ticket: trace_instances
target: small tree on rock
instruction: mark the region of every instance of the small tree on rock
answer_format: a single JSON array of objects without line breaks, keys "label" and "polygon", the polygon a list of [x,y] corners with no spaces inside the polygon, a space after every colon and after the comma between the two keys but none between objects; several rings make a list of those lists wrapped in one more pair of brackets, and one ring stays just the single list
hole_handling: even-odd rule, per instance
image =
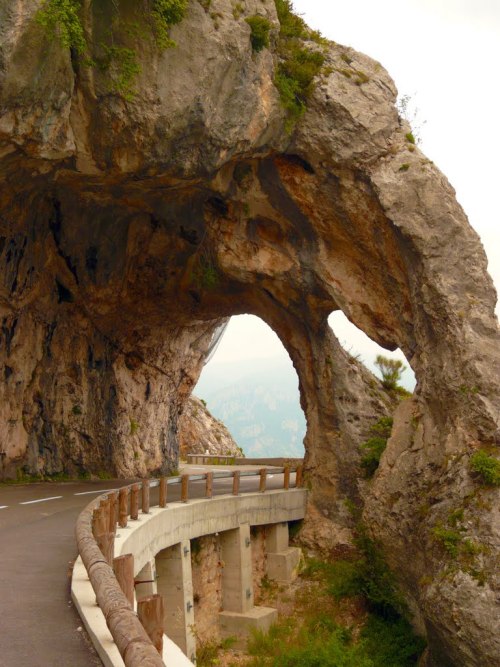
[{"label": "small tree on rock", "polygon": [[394,391],[398,389],[398,385],[401,378],[402,374],[406,368],[401,360],[393,359],[388,358],[382,355],[377,355],[375,362],[375,364],[381,372],[382,378],[382,384],[385,389]]}]

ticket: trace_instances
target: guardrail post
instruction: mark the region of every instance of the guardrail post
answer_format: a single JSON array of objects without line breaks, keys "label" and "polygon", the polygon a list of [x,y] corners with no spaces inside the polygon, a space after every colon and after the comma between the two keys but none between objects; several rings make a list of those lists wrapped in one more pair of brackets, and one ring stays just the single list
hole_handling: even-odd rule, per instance
[{"label": "guardrail post", "polygon": [[115,534],[116,530],[118,507],[118,492],[112,492],[109,496],[109,503],[110,501],[109,510],[109,531]]},{"label": "guardrail post", "polygon": [[182,502],[186,502],[188,501],[189,491],[188,487],[189,483],[189,475],[182,475],[181,478],[181,500]]},{"label": "guardrail post", "polygon": [[165,477],[161,477],[159,483],[159,507],[161,508],[165,508],[167,504],[167,480]]},{"label": "guardrail post", "polygon": [[233,495],[237,496],[239,494],[240,478],[240,471],[238,470],[233,472],[233,487],[232,491]]},{"label": "guardrail post", "polygon": [[144,479],[142,482],[142,513],[148,514],[150,510],[150,488],[148,479]]},{"label": "guardrail post", "polygon": [[132,609],[134,608],[134,559],[133,554],[126,554],[113,559],[113,570],[120,587],[128,601]]},{"label": "guardrail post", "polygon": [[140,487],[138,484],[134,484],[131,488],[130,516],[132,520],[137,520],[139,511],[139,491]]},{"label": "guardrail post", "polygon": [[303,466],[301,465],[297,467],[296,472],[296,488],[301,488],[303,485]]},{"label": "guardrail post", "polygon": [[210,472],[206,473],[206,498],[212,498],[213,494],[213,472]]},{"label": "guardrail post", "polygon": [[164,612],[162,595],[155,594],[138,601],[137,609],[138,617],[146,632],[160,655],[162,655],[163,649],[163,635],[164,629],[163,616]]},{"label": "guardrail post", "polygon": [[262,468],[260,471],[259,492],[265,492],[266,488],[267,470],[266,468]]},{"label": "guardrail post", "polygon": [[127,527],[128,519],[128,503],[129,491],[128,487],[124,487],[119,490],[119,509],[118,513],[119,519],[119,527],[123,528]]},{"label": "guardrail post", "polygon": [[290,468],[291,467],[287,466],[284,469],[284,487],[282,487],[286,490],[288,490],[290,485]]},{"label": "guardrail post", "polygon": [[110,501],[108,497],[100,502],[99,507],[94,510],[93,517],[93,533],[97,544],[106,561],[111,565],[114,557],[114,532],[110,532],[109,528],[110,520]]}]

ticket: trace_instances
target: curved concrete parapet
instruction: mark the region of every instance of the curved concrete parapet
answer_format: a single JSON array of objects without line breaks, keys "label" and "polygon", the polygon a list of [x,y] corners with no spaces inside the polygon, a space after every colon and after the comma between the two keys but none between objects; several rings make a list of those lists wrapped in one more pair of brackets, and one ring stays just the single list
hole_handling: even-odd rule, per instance
[{"label": "curved concrete parapet", "polygon": [[[173,503],[164,508],[154,507],[134,521],[129,521],[127,527],[118,529],[114,544],[114,556],[134,554],[134,578],[163,551],[201,536],[232,531],[242,527],[280,524],[304,518],[306,505],[307,491],[297,489],[277,490],[233,496],[229,495],[212,498]],[[126,665],[182,667],[193,664],[171,639],[164,635],[163,662],[158,654],[144,648],[144,630],[121,591],[110,567],[95,543],[87,534],[91,529],[91,517],[99,502],[98,498],[81,513],[77,528],[80,556],[75,564],[72,581],[72,597],[105,667],[122,667]],[[118,641],[129,647],[124,651],[119,649],[113,638],[117,630],[119,635]],[[94,592],[90,579],[94,578],[98,569],[99,589]],[[131,654],[138,650],[137,659]]]}]

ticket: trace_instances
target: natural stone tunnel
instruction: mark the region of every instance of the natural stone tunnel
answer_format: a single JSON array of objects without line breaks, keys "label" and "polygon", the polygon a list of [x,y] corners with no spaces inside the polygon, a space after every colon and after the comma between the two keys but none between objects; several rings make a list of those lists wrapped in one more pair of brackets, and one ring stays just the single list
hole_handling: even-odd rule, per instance
[{"label": "natural stone tunnel", "polygon": [[[383,392],[341,348],[328,327],[327,316],[337,308],[386,349],[402,348],[418,378],[415,397],[398,408],[393,436],[374,481],[361,491],[365,521],[380,540],[430,645],[429,665],[495,665],[499,661],[498,600],[499,515],[494,503],[495,490],[477,490],[467,462],[477,446],[498,447],[499,329],[494,315],[495,291],[487,274],[485,254],[444,176],[408,139],[409,128],[397,116],[394,84],[377,62],[335,43],[324,47],[325,68],[317,80],[305,114],[290,133],[274,80],[278,23],[274,2],[246,1],[246,14],[265,13],[274,27],[270,47],[253,53],[248,23],[234,19],[230,0],[217,0],[217,24],[198,2],[191,0],[185,20],[170,31],[178,46],[160,53],[145,42],[134,42],[141,68],[132,100],[109,90],[108,73],[86,67],[56,39],[50,40],[34,19],[40,3],[0,0],[0,172],[1,353],[0,422],[3,473],[110,470],[124,476],[165,470],[177,464],[177,420],[198,376],[212,332],[221,318],[240,313],[257,314],[277,332],[297,370],[307,426],[306,463],[311,485],[311,514],[327,515],[331,545],[350,541],[344,498],[359,498],[357,449],[374,417],[389,410]],[[470,536],[485,546],[478,558],[485,583],[481,588],[466,569],[450,570],[432,539],[432,528],[458,506],[467,507]],[[81,4],[90,46],[96,50],[104,18],[88,0]],[[347,63],[364,78],[346,77]],[[134,4],[123,2],[125,17]]]}]

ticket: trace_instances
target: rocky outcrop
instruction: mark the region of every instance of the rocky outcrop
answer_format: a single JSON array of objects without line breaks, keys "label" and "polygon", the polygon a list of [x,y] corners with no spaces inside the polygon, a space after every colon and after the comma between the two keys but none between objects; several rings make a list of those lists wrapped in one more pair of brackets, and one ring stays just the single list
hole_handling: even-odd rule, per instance
[{"label": "rocky outcrop", "polygon": [[208,410],[204,402],[193,395],[188,400],[179,421],[179,457],[185,461],[187,454],[199,454],[243,456],[241,448],[236,444],[227,428],[221,421],[214,418]]},{"label": "rocky outcrop", "polygon": [[[334,340],[326,319],[336,308],[387,349],[402,348],[418,382],[412,405],[401,409],[380,470],[365,495],[365,521],[380,540],[429,639],[432,665],[496,666],[500,659],[498,619],[499,571],[494,567],[500,548],[498,490],[481,490],[470,474],[469,457],[480,446],[499,451],[500,335],[494,314],[495,294],[481,245],[445,178],[411,141],[410,128],[397,116],[394,83],[378,63],[344,46],[304,41],[305,48],[326,58],[302,117],[293,126],[274,83],[277,63],[288,55],[278,40],[279,26],[274,1],[248,0],[236,11],[230,0],[190,1],[185,19],[170,31],[177,46],[161,53],[146,35],[152,31],[141,13],[144,3],[80,3],[89,51],[84,58],[47,35],[35,19],[38,0],[0,0],[0,300],[2,373],[0,419],[4,475],[24,465],[30,472],[105,467],[126,475],[176,467],[178,418],[198,376],[213,331],[221,318],[244,312],[259,315],[276,331],[288,351],[299,376],[302,406],[307,417],[306,454],[312,501],[341,540],[348,539],[343,499],[356,494],[357,444],[368,418],[356,423],[356,413],[364,410],[371,391]],[[436,527],[449,525],[451,511],[461,510],[469,538],[480,550],[472,566],[450,559],[436,540]],[[248,15],[266,15],[271,27],[269,47],[253,51]],[[128,93],[120,74],[131,50],[140,69]],[[120,56],[103,46],[111,25]]]}]

